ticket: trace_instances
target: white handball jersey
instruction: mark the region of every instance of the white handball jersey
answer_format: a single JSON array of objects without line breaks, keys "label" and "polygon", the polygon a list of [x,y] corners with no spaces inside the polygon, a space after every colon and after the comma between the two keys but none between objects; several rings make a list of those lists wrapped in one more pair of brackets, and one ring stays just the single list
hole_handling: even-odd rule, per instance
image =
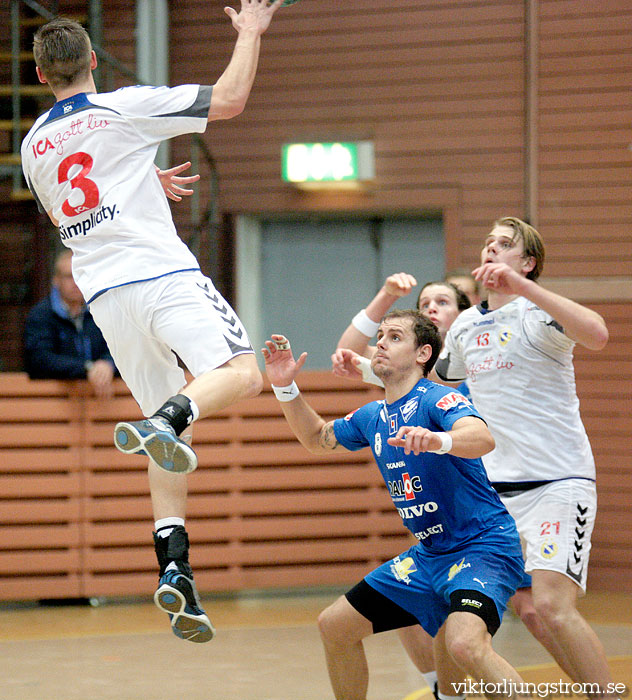
[{"label": "white handball jersey", "polygon": [[438,376],[447,381],[467,380],[473,403],[488,425],[496,442],[496,448],[482,458],[491,482],[518,482],[562,479],[572,477],[595,478],[595,467],[591,449],[580,415],[575,383],[572,353],[574,345],[551,316],[526,299],[519,297],[497,310],[487,311],[479,307],[473,307],[461,313],[451,326],[436,368]]},{"label": "white handball jersey", "polygon": [[177,235],[168,203],[155,171],[154,160],[160,142],[176,136],[205,130],[212,91],[209,86],[183,85],[175,88],[139,86],[123,88],[111,93],[80,93],[56,103],[50,111],[40,116],[23,141],[21,151],[24,176],[40,207],[58,221],[62,243],[73,250],[73,274],[87,302],[110,288],[157,277],[181,270],[199,269],[197,260]]}]

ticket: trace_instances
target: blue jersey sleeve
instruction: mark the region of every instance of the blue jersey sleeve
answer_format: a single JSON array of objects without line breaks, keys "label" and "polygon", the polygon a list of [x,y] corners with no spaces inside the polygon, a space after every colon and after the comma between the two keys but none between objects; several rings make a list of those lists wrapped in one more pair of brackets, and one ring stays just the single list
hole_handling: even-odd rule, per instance
[{"label": "blue jersey sleeve", "polygon": [[367,426],[370,419],[374,412],[371,408],[376,406],[377,401],[372,404],[369,404],[349,414],[345,418],[334,420],[334,433],[339,443],[349,450],[354,451],[367,447],[370,444],[367,438]]},{"label": "blue jersey sleeve", "polygon": [[458,389],[451,390],[445,387],[443,392],[434,392],[429,403],[429,414],[434,421],[441,426],[443,430],[449,431],[457,420],[466,416],[473,416],[482,420],[481,416],[475,409],[469,398],[461,393]]}]

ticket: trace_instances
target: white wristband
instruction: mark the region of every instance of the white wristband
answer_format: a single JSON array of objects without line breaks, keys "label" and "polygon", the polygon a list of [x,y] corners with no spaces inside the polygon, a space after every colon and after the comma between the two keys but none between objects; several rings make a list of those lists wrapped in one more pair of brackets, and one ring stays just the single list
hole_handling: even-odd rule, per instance
[{"label": "white wristband", "polygon": [[376,333],[379,327],[380,323],[371,320],[366,313],[365,309],[363,309],[354,316],[351,323],[356,329],[367,337],[372,338]]},{"label": "white wristband", "polygon": [[442,432],[435,433],[441,440],[441,447],[436,450],[428,450],[431,452],[438,454],[443,454],[447,453],[451,450],[453,445],[453,441],[452,437],[450,433]]},{"label": "white wristband", "polygon": [[300,392],[298,387],[294,381],[289,385],[281,387],[271,385],[277,399],[281,402],[287,402],[291,401],[297,397]]},{"label": "white wristband", "polygon": [[362,381],[365,383],[370,383],[376,385],[380,387],[384,387],[382,380],[377,377],[374,373],[369,359],[365,357],[360,357],[357,365],[356,365],[362,374]]}]

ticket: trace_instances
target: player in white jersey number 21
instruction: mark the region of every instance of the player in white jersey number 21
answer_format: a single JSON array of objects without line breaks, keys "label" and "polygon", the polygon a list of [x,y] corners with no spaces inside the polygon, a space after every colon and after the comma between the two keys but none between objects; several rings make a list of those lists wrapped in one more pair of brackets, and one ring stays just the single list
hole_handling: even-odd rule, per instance
[{"label": "player in white jersey number 21", "polygon": [[487,301],[462,313],[452,324],[436,367],[437,375],[446,382],[467,379],[474,405],[486,421],[496,441],[496,449],[483,458],[488,477],[514,519],[526,547],[526,569],[532,576],[533,604],[564,666],[575,681],[607,687],[612,680],[602,646],[597,636],[577,610],[576,599],[585,590],[590,541],[596,510],[595,469],[591,449],[581,420],[575,386],[572,351],[576,342],[591,350],[601,350],[608,341],[608,331],[602,318],[595,312],[536,284],[544,262],[544,246],[540,233],[524,222],[511,216],[496,221],[483,245],[481,264],[473,273],[489,293]]}]

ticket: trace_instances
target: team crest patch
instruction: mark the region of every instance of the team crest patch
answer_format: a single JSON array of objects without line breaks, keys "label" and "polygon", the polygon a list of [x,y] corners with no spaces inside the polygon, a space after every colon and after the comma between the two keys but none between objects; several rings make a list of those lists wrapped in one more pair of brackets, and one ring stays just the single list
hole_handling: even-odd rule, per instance
[{"label": "team crest patch", "polygon": [[457,575],[465,568],[470,568],[471,566],[470,562],[466,563],[464,557],[459,563],[453,564],[450,568],[448,575],[448,580],[451,581]]},{"label": "team crest patch", "polygon": [[390,567],[392,573],[397,580],[410,584],[410,574],[415,573],[417,569],[412,558],[408,557],[402,560],[398,557],[395,557]]},{"label": "team crest patch", "polygon": [[558,552],[558,547],[556,543],[552,541],[547,541],[542,544],[541,549],[541,554],[543,558],[550,559],[554,558]]},{"label": "team crest patch", "polygon": [[398,418],[397,414],[389,414],[388,419],[389,431],[389,435],[395,435],[398,431]]},{"label": "team crest patch", "polygon": [[400,408],[400,412],[405,423],[407,423],[411,417],[416,411],[419,403],[419,397],[414,397],[408,401]]},{"label": "team crest patch", "polygon": [[501,346],[506,346],[510,341],[512,337],[511,329],[505,328],[500,331],[499,336],[499,341]]}]

